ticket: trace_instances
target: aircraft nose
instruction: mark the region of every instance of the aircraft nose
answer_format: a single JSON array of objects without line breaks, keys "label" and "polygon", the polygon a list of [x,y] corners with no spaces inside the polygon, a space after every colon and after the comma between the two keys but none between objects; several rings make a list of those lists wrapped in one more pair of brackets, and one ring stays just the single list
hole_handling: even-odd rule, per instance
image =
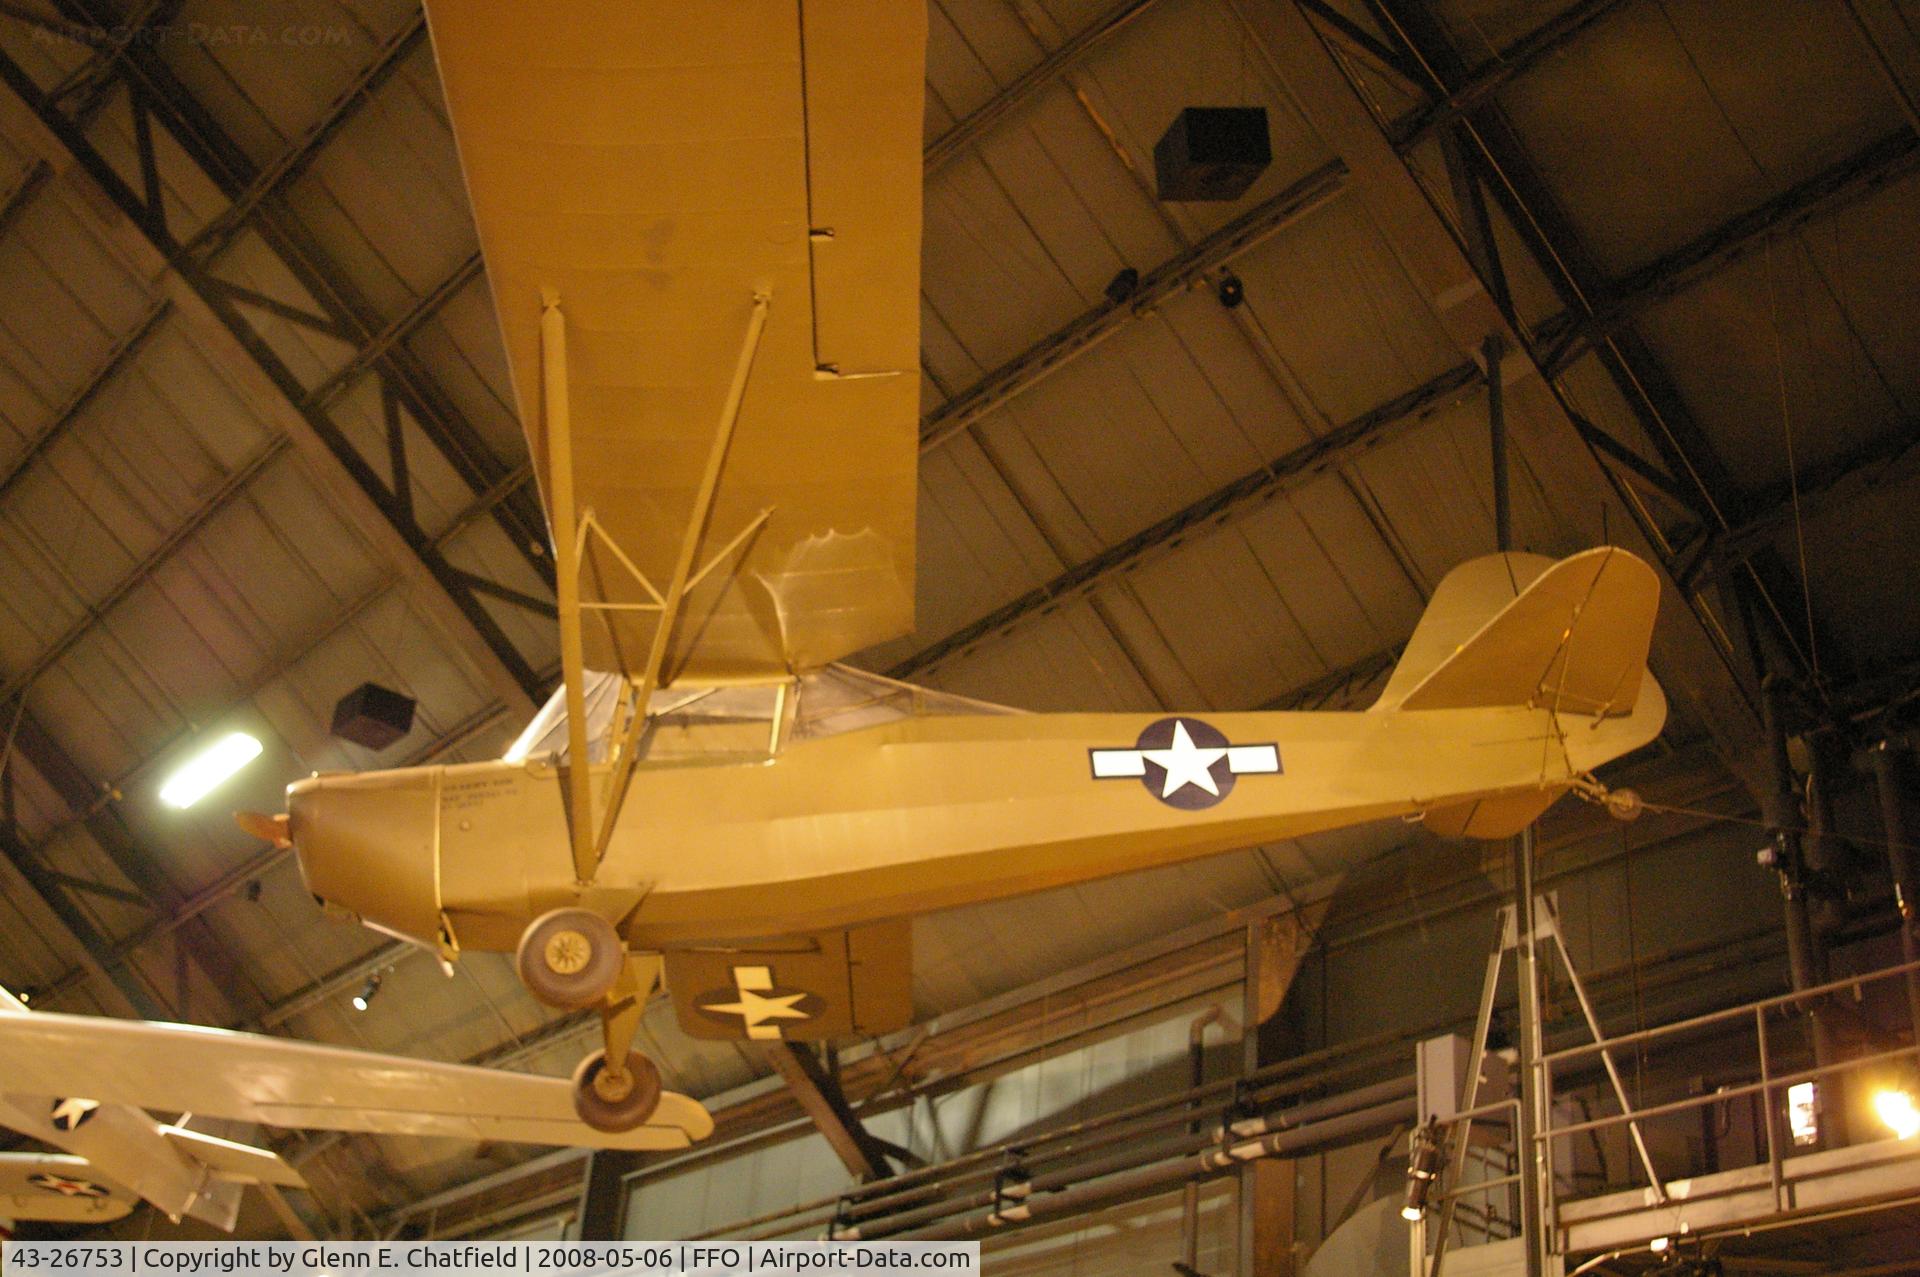
[{"label": "aircraft nose", "polygon": [[289,829],[307,889],[323,901],[354,913],[369,927],[432,947],[440,930],[438,807],[438,768],[339,776],[320,776],[297,782],[288,789]]}]

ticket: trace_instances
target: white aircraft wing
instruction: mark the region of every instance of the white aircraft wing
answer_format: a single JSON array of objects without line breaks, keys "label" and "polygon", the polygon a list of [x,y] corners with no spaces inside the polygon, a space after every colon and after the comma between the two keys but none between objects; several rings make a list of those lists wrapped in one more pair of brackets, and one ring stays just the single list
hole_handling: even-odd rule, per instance
[{"label": "white aircraft wing", "polygon": [[711,1133],[712,1118],[696,1100],[667,1092],[649,1122],[631,1131],[611,1134],[590,1129],[575,1116],[569,1083],[561,1079],[381,1055],[331,1046],[194,1026],[0,1010],[0,1074],[10,1092],[66,1096],[287,1127],[641,1150],[677,1150]]},{"label": "white aircraft wing", "polygon": [[133,1193],[100,1177],[84,1158],[65,1154],[41,1153],[0,1153],[0,1215],[15,1221],[41,1221],[71,1223],[107,1223],[127,1216],[138,1202]]}]

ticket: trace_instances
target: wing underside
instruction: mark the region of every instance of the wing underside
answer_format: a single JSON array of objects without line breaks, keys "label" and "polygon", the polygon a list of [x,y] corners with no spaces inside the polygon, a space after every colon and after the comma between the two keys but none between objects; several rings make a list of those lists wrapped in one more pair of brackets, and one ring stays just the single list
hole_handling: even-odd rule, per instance
[{"label": "wing underside", "polygon": [[8,1219],[68,1223],[107,1223],[127,1216],[138,1202],[126,1189],[102,1178],[82,1157],[62,1154],[0,1152],[0,1215]]},{"label": "wing underside", "polygon": [[[573,0],[535,7],[432,0],[428,16],[512,373],[515,396],[551,521],[555,512],[549,416],[563,416],[571,454],[586,666],[640,675],[693,521],[692,579],[665,653],[660,684],[766,678],[816,666],[911,628],[918,391],[918,272],[925,9],[893,0],[730,0],[648,5]],[[707,517],[694,518],[759,296],[766,312]],[[567,408],[549,415],[543,389],[542,310],[550,301],[564,317]]]},{"label": "wing underside", "polygon": [[10,1089],[53,1095],[83,1095],[101,1102],[200,1114],[277,1126],[579,1146],[654,1150],[683,1148],[711,1131],[712,1119],[696,1101],[669,1091],[648,1123],[628,1133],[606,1134],[589,1129],[575,1116],[569,1084],[561,1079],[379,1055],[324,1045],[190,1026],[41,1013],[0,1015],[0,1070]]}]

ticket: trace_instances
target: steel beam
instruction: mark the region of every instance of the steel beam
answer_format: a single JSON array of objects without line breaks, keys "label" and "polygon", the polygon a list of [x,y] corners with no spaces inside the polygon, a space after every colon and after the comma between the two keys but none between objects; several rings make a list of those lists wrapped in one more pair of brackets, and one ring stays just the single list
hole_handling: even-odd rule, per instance
[{"label": "steel beam", "polygon": [[[259,186],[265,186],[243,224],[252,227],[300,285],[356,345],[366,345],[383,327],[373,307],[275,193],[274,183],[185,86],[154,48],[136,42],[115,47],[114,56],[137,102],[159,120],[187,156],[230,202],[244,200]],[[378,365],[455,472],[476,492],[491,486],[507,468],[406,348],[395,345],[384,354]],[[511,543],[542,578],[551,566],[535,546],[544,542],[545,528],[538,510],[502,507],[496,513]],[[171,239],[157,210],[136,199],[129,212],[157,244],[166,239],[168,262],[190,277],[206,278],[208,260]],[[105,25],[114,17],[101,8],[102,0],[56,0],[69,20]],[[389,74],[395,64],[390,47],[373,65]],[[365,93],[350,93],[332,115],[365,99]],[[283,159],[304,154],[299,143]]]},{"label": "steel beam", "polygon": [[1797,518],[1808,521],[1878,488],[1911,475],[1916,452],[1920,450],[1920,422],[1906,421],[1885,431],[1829,463],[1810,470],[1795,481],[1782,481],[1754,493],[1748,502],[1749,518],[1715,538],[1699,578],[1701,586],[1715,581],[1769,547]]},{"label": "steel beam", "polygon": [[1655,304],[1684,291],[1780,237],[1862,199],[1911,173],[1920,163],[1920,136],[1904,127],[1613,282],[1597,288],[1599,298],[1586,316],[1570,311],[1542,325],[1537,336],[1551,348],[1545,362],[1548,375],[1557,375]]},{"label": "steel beam", "polygon": [[139,1017],[156,1020],[171,1019],[170,1012],[121,957],[114,956],[110,941],[66,893],[33,851],[25,846],[10,825],[0,825],[0,855],[58,920],[83,953],[82,968],[116,988]]},{"label": "steel beam", "polygon": [[244,495],[255,478],[290,446],[284,436],[275,436],[237,468],[155,547],[97,600],[82,600],[85,613],[29,665],[0,684],[0,701],[9,700],[30,686],[87,635],[101,619],[140,586],[146,583],[215,517]]},{"label": "steel beam", "polygon": [[240,231],[265,202],[276,197],[307,170],[319,154],[410,56],[426,45],[427,29],[424,10],[418,11],[387,40],[372,61],[366,65],[313,123],[280,155],[253,174],[245,187],[231,197],[231,204],[186,243],[185,250],[205,258],[217,253]]},{"label": "steel beam", "polygon": [[182,281],[222,325],[290,405],[298,421],[316,438],[378,511],[407,550],[435,580],[519,690],[534,705],[545,699],[544,683],[473,592],[364,457],[327,415],[304,403],[308,389],[188,255],[166,229],[142,214],[143,202],[70,119],[60,112],[19,64],[0,53],[0,76],[116,205],[121,208],[159,254],[176,268]]},{"label": "steel beam", "polygon": [[308,394],[307,403],[323,409],[357,378],[375,367],[391,348],[406,341],[422,326],[437,315],[454,296],[483,272],[484,266],[480,252],[471,254],[444,279],[362,346],[351,359]]},{"label": "steel beam", "polygon": [[893,1172],[888,1160],[890,1147],[867,1132],[848,1102],[836,1080],[828,1074],[808,1045],[783,1041],[766,1047],[764,1055],[790,1087],[793,1097],[856,1181],[883,1179]]},{"label": "steel beam", "polygon": [[[1394,143],[1403,153],[1432,135],[1461,121],[1497,95],[1500,90],[1622,6],[1628,0],[1578,0],[1522,38],[1505,47],[1463,78],[1459,86],[1394,128]],[[1421,84],[1420,64],[1399,53],[1399,65],[1415,67],[1412,82]]]},{"label": "steel beam", "polygon": [[1345,183],[1345,168],[1336,160],[1305,175],[1274,196],[1142,276],[1135,291],[1124,302],[1096,305],[925,416],[921,424],[921,453],[936,449],[991,411],[1033,387],[1050,374],[1095,347],[1136,319],[1149,313],[1189,287],[1196,280],[1241,256],[1337,196]]},{"label": "steel beam", "polygon": [[1180,545],[1196,528],[1228,522],[1303,484],[1319,474],[1342,467],[1392,435],[1463,396],[1481,377],[1473,364],[1462,364],[1226,485],[916,653],[888,671],[889,677],[905,679],[923,672],[990,637],[1005,632],[1071,598],[1089,593],[1115,576],[1133,570],[1157,554]]},{"label": "steel beam", "polygon": [[924,170],[928,178],[990,130],[1009,113],[1036,95],[1039,91],[1078,65],[1095,49],[1149,10],[1157,0],[1122,0],[1046,56],[1043,60],[945,131],[924,149]]},{"label": "steel beam", "polygon": [[29,468],[78,421],[88,407],[131,363],[171,311],[170,303],[163,299],[152,304],[133,330],[116,342],[102,361],[55,411],[50,421],[28,440],[0,471],[0,499],[10,492]]}]

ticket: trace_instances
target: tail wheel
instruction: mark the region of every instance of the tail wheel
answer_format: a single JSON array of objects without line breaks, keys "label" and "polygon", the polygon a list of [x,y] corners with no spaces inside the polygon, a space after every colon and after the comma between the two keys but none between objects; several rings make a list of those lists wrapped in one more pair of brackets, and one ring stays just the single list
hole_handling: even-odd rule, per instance
[{"label": "tail wheel", "polygon": [[549,912],[534,920],[524,932],[516,953],[516,966],[521,980],[534,997],[551,1006],[571,1010],[589,1006],[605,996],[618,978],[625,960],[625,946],[612,925],[601,916],[584,909],[565,908]]},{"label": "tail wheel", "polygon": [[616,1081],[606,1070],[606,1053],[597,1049],[583,1060],[573,1075],[574,1101],[577,1114],[584,1123],[595,1130],[611,1133],[623,1133],[644,1124],[656,1111],[662,1092],[662,1081],[657,1067],[647,1056],[631,1051],[627,1054],[624,1077]]}]

